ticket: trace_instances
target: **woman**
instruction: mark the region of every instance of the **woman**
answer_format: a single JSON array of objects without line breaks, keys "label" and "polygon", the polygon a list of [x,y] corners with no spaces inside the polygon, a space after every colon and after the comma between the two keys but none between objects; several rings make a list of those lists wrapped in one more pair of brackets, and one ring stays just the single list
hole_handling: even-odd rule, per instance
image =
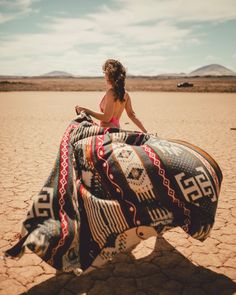
[{"label": "woman", "polygon": [[118,61],[113,59],[108,59],[103,66],[103,71],[105,75],[107,91],[100,104],[100,108],[101,112],[96,112],[78,105],[75,108],[77,113],[84,111],[88,114],[97,119],[100,120],[100,125],[103,127],[111,127],[120,128],[120,124],[119,122],[122,114],[125,109],[129,117],[134,123],[139,128],[145,133],[147,132],[142,123],[136,116],[131,103],[131,99],[129,95],[125,90],[125,85],[126,71],[122,64]]}]

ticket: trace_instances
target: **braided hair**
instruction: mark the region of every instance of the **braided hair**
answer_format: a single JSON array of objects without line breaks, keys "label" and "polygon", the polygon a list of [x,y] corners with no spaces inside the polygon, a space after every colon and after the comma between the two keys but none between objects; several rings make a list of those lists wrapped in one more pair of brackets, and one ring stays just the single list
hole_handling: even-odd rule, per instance
[{"label": "braided hair", "polygon": [[117,60],[111,59],[107,59],[103,66],[103,70],[108,76],[109,81],[111,84],[113,88],[115,96],[115,101],[119,99],[122,103],[125,99],[124,100],[125,90],[125,85],[126,71],[123,65]]}]

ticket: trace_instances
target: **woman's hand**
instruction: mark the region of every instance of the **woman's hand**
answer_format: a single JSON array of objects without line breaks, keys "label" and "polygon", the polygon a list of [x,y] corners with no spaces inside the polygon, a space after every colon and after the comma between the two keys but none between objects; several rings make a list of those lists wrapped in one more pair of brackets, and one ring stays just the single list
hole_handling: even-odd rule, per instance
[{"label": "woman's hand", "polygon": [[80,107],[78,104],[76,107],[75,105],[75,110],[77,114],[78,115],[81,111],[85,111],[86,113],[87,109],[83,107]]}]

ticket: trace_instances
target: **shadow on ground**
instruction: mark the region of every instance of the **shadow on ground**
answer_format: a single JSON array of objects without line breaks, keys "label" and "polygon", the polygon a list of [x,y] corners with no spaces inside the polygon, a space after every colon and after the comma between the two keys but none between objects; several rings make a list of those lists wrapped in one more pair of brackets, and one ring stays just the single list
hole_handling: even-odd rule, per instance
[{"label": "shadow on ground", "polygon": [[107,264],[104,268],[95,271],[87,275],[77,277],[71,274],[61,274],[29,289],[27,294],[34,295],[46,294],[69,295],[73,294],[82,295],[121,295],[164,295],[177,294],[185,295],[189,294],[194,295],[214,294],[227,295],[232,295],[236,290],[236,283],[229,278],[222,274],[219,274],[203,267],[196,266],[179,252],[169,243],[163,238],[158,238],[153,252],[148,256],[139,260],[135,260],[131,254],[121,255],[111,263]]}]

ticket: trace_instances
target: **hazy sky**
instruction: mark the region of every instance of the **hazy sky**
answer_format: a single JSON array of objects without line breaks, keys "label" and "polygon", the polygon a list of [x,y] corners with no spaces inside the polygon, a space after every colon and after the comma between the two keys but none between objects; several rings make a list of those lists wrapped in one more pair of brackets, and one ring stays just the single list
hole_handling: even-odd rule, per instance
[{"label": "hazy sky", "polygon": [[218,63],[236,71],[236,0],[91,0],[0,0],[0,74],[25,75],[36,75],[55,70],[65,71],[77,75],[102,75],[101,66],[107,57],[118,59],[127,67],[129,74],[138,74],[153,75],[163,73],[183,72],[187,73],[201,66],[214,63]]}]

